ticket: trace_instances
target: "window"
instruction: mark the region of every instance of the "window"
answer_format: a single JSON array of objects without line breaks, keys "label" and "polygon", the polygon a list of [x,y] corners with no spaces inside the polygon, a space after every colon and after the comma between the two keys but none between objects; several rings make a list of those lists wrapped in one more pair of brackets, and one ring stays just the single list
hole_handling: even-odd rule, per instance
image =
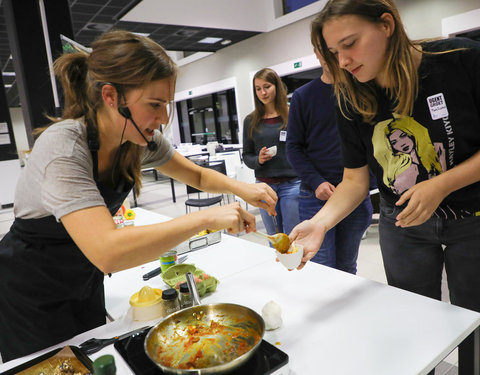
[{"label": "window", "polygon": [[297,10],[313,3],[319,0],[283,0],[283,13],[284,15]]},{"label": "window", "polygon": [[206,144],[212,141],[217,141],[224,144],[238,143],[238,123],[235,99],[235,89],[227,90],[186,100],[181,102],[177,102],[177,109],[179,120],[181,143],[189,142],[197,144]]}]

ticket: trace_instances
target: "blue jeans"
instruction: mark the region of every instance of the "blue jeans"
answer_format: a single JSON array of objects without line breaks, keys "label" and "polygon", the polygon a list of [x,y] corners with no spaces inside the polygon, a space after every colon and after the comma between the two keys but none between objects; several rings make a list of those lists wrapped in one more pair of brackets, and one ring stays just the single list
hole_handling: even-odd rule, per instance
[{"label": "blue jeans", "polygon": [[[480,312],[480,217],[474,216],[456,220],[433,217],[421,225],[407,228],[395,227],[395,217],[403,210],[381,200],[379,230],[381,250],[388,284],[412,292],[439,300],[441,299],[441,281],[444,264],[447,274],[450,299],[452,304]],[[473,374],[473,337],[469,336],[459,347],[459,374]]]},{"label": "blue jeans", "polygon": [[[294,227],[300,222],[299,216],[298,197],[300,182],[297,178],[289,181],[269,184],[270,187],[276,192],[278,199],[276,206],[278,229],[281,232],[289,234]],[[275,234],[276,232],[273,220],[266,210],[260,208],[260,213],[265,227],[268,234]]]},{"label": "blue jeans", "polygon": [[[349,273],[356,274],[359,245],[363,235],[368,227],[371,223],[373,210],[369,195],[352,213],[327,232],[323,242],[319,250],[311,260],[317,263],[341,270]],[[300,217],[301,221],[310,219],[324,206],[326,202],[318,199],[313,191],[309,190],[300,189],[299,204]]]}]

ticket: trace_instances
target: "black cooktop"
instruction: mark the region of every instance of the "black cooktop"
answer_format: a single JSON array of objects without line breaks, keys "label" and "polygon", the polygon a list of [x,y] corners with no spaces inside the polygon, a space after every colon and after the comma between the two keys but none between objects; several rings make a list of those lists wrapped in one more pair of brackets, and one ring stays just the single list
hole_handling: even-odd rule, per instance
[{"label": "black cooktop", "polygon": [[[128,364],[134,373],[138,375],[151,375],[164,374],[164,372],[153,363],[147,356],[144,350],[144,341],[150,327],[141,332],[115,342],[114,347],[120,354]],[[230,372],[229,375],[266,375],[271,374],[288,363],[288,355],[263,339],[262,341],[254,354],[245,364]]]}]

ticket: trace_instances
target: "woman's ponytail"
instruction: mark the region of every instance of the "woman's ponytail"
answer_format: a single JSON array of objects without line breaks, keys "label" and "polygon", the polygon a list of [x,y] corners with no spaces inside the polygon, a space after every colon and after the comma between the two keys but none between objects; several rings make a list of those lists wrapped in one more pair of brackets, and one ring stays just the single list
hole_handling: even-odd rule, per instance
[{"label": "woman's ponytail", "polygon": [[87,74],[88,70],[87,65],[88,54],[81,52],[64,54],[54,62],[54,70],[63,88],[64,98],[64,102],[62,118],[78,118],[85,115],[89,112],[86,95],[87,89]]}]

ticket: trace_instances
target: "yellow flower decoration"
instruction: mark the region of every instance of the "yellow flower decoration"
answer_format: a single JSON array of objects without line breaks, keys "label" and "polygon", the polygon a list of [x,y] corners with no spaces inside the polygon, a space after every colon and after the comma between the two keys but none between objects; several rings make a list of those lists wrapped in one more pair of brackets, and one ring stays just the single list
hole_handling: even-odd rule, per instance
[{"label": "yellow flower decoration", "polygon": [[128,209],[127,211],[126,209],[124,216],[126,220],[134,220],[136,215],[134,211],[132,209]]}]

